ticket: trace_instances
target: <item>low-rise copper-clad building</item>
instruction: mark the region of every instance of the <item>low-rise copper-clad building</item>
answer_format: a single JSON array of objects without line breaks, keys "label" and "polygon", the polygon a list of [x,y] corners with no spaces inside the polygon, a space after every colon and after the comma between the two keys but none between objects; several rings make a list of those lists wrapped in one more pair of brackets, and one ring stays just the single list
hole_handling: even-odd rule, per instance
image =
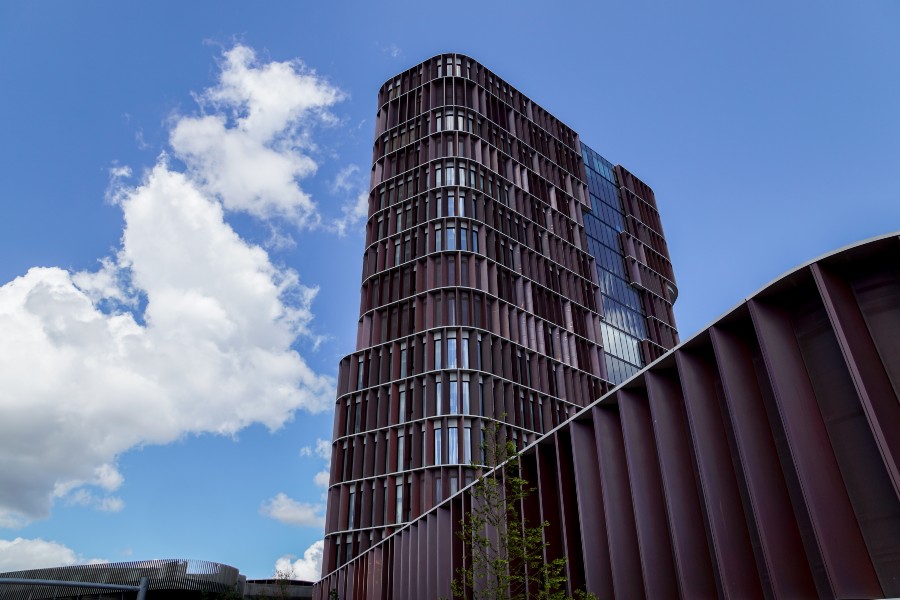
[{"label": "low-rise copper-clad building", "polygon": [[[566,556],[569,592],[584,588],[602,598],[881,598],[900,595],[900,237],[894,234],[848,247],[792,271],[751,296],[715,322],[525,448],[519,459],[522,472],[537,489],[523,500],[522,515],[551,522],[545,533],[547,559]],[[342,598],[450,598],[450,583],[470,553],[457,535],[473,500],[468,487],[323,577],[314,596],[324,600],[334,590]]]}]

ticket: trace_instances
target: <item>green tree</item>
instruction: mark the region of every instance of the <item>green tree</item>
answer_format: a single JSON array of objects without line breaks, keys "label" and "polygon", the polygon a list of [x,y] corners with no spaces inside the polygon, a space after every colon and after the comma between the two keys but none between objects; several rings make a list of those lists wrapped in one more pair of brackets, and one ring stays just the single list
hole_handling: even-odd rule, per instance
[{"label": "green tree", "polygon": [[547,562],[543,559],[546,546],[543,533],[549,522],[528,523],[522,514],[521,508],[523,500],[535,490],[519,473],[519,457],[512,442],[503,438],[495,423],[485,429],[484,455],[486,463],[491,469],[477,480],[471,491],[471,512],[462,520],[459,536],[468,552],[466,566],[459,568],[451,586],[454,597],[481,600],[515,600],[529,598],[544,600],[566,600],[566,558],[560,558]]},{"label": "green tree", "polygon": [[290,588],[291,582],[296,576],[293,565],[289,565],[286,569],[280,569],[276,568],[275,573],[275,579],[278,590],[279,597],[283,599],[290,597]]}]

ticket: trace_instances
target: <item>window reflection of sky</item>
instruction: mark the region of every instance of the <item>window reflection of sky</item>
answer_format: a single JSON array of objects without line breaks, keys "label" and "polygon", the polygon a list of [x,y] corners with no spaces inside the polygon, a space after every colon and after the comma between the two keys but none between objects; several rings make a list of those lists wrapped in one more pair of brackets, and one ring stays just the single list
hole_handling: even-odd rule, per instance
[{"label": "window reflection of sky", "polygon": [[647,335],[645,321],[641,315],[629,309],[612,298],[604,296],[604,314],[606,322],[626,332],[639,339],[645,339]]},{"label": "window reflection of sky", "polygon": [[601,324],[601,328],[608,376],[613,383],[618,384],[637,372],[643,364],[640,341],[647,338],[646,323],[639,294],[626,280],[625,266],[619,235],[624,229],[624,220],[614,178],[613,165],[582,143],[582,150],[585,163],[592,209],[584,213],[585,230],[588,237],[588,250],[595,258],[604,305],[603,312],[605,321]]}]

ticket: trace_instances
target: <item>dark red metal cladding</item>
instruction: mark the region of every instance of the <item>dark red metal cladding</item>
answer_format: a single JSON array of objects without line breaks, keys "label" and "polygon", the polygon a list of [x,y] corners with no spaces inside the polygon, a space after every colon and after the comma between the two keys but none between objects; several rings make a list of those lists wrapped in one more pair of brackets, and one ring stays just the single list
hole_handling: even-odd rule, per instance
[{"label": "dark red metal cladding", "polygon": [[772,306],[762,301],[751,300],[748,305],[761,347],[767,373],[772,386],[785,438],[796,472],[803,500],[821,558],[830,591],[835,597],[858,597],[877,596],[881,591],[854,514],[811,382],[804,366],[798,335],[808,336],[816,333],[797,327],[797,321],[792,322],[789,307]]},{"label": "dark red metal cladding", "polygon": [[[676,369],[660,370],[646,373],[645,379],[659,460],[660,471],[672,539],[673,550],[681,595],[686,598],[709,597],[715,595],[716,589],[707,537],[697,487],[689,482],[697,482],[694,460],[678,377]],[[678,515],[678,519],[672,519],[672,515]]]},{"label": "dark red metal cladding", "polygon": [[[559,513],[556,521],[561,524],[563,535],[563,548],[565,555],[576,555],[581,552],[580,513],[578,509],[576,491],[575,487],[565,483],[575,481],[575,477],[573,469],[574,459],[572,452],[570,431],[568,427],[562,427],[555,437],[556,446],[555,451],[556,456],[557,488],[559,496]],[[567,564],[567,579],[568,591],[571,595],[577,589],[583,589],[585,582],[584,564],[578,560]]]},{"label": "dark red metal cladding", "polygon": [[754,538],[757,567],[769,576],[762,581],[771,585],[771,593],[776,596],[801,597],[814,597],[816,592],[809,563],[805,562],[795,565],[796,557],[804,555],[798,520],[794,513],[779,459],[766,407],[766,398],[770,393],[765,383],[761,387],[756,369],[758,349],[746,316],[747,310],[743,305],[738,328],[729,322],[729,328],[714,326],[709,331],[715,354],[729,416],[730,431],[736,452],[731,456],[741,470],[739,477],[743,500],[751,515],[749,522]]},{"label": "dark red metal cladding", "polygon": [[684,404],[690,426],[691,444],[696,466],[698,487],[702,490],[701,510],[704,506],[716,507],[704,514],[704,524],[716,562],[714,567],[720,595],[724,597],[761,597],[762,589],[755,563],[751,538],[732,457],[721,404],[719,379],[714,360],[707,340],[702,349],[684,349],[674,354],[683,392]]},{"label": "dark red metal cladding", "polygon": [[659,476],[659,463],[655,447],[650,413],[646,398],[646,389],[621,389],[617,395],[622,425],[627,466],[638,537],[645,590],[648,598],[660,598],[677,597],[677,584],[670,535],[666,522],[665,501]]},{"label": "dark red metal cladding", "polygon": [[[468,57],[447,53],[428,60],[387,81],[379,92],[356,352],[340,361],[322,569],[328,572],[365,551],[472,480],[471,463],[480,460],[481,430],[494,422],[520,449],[613,387],[604,377],[599,284],[594,260],[587,248],[582,212],[591,207],[578,135],[499,77]],[[433,573],[424,571],[402,585],[403,593],[415,595]],[[575,540],[560,536],[559,551],[574,547]],[[643,200],[632,199],[652,217]]]},{"label": "dark red metal cladding", "polygon": [[[891,379],[886,371],[886,367],[878,357],[878,349],[866,323],[866,319],[854,298],[854,292],[846,281],[816,264],[812,266],[812,272],[823,299],[824,306],[833,329],[866,418],[874,433],[876,442],[890,476],[895,493],[900,494],[900,470],[897,465],[900,460],[900,436],[893,436],[882,430],[883,425],[900,421],[900,404],[894,401]],[[873,331],[879,333],[887,344],[891,342],[885,333],[898,329],[897,319],[890,323],[890,311],[886,310],[872,316],[880,320],[873,324]],[[895,287],[891,295],[890,283],[872,288],[884,290],[883,298],[878,299],[887,307],[900,301],[900,288]]]},{"label": "dark red metal cladding", "polygon": [[599,597],[610,597],[614,596],[613,585],[607,531],[600,494],[601,484],[596,441],[592,425],[581,421],[571,421],[568,425],[570,433],[573,474],[571,479],[561,481],[561,485],[566,486],[565,481],[576,481],[575,490],[580,529],[579,536],[580,549],[569,554],[594,554],[598,556],[596,563],[598,568],[587,570],[584,574],[586,586],[597,591]]},{"label": "dark red metal cladding", "polygon": [[[524,516],[547,519],[548,559],[561,554],[568,560],[569,593],[581,587],[602,597],[637,598],[797,598],[890,597],[900,595],[900,499],[897,492],[897,450],[900,446],[900,238],[887,236],[848,248],[787,274],[634,377],[526,448],[519,458],[522,474],[537,489],[523,501]],[[452,536],[473,500],[468,487],[324,578],[316,587],[315,597],[324,600],[333,588],[344,598],[410,597],[429,598],[447,597],[455,569],[466,563],[468,550]],[[407,591],[408,582],[417,576],[414,595]]]},{"label": "dark red metal cladding", "polygon": [[600,493],[603,499],[603,506],[608,529],[608,544],[615,595],[619,597],[636,598],[645,597],[642,578],[635,575],[642,573],[634,511],[628,477],[620,416],[615,406],[595,406],[592,410],[592,418],[595,429],[601,479]]},{"label": "dark red metal cladding", "polygon": [[618,192],[625,218],[625,230],[620,233],[622,246],[625,254],[628,276],[631,284],[641,290],[641,299],[647,320],[648,339],[643,341],[644,364],[649,364],[677,344],[679,340],[674,317],[673,306],[678,294],[672,266],[654,193],[650,187],[621,165],[615,165],[615,176],[620,185]]}]

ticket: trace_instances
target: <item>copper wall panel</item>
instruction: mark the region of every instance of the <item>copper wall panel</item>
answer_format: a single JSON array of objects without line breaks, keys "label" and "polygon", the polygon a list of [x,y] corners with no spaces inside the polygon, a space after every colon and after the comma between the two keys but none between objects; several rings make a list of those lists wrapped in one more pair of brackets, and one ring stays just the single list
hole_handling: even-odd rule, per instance
[{"label": "copper wall panel", "polygon": [[646,374],[645,378],[654,431],[671,535],[681,594],[685,598],[709,597],[717,593],[712,568],[711,559],[697,487],[693,456],[680,388],[677,374],[669,370],[660,369]]},{"label": "copper wall panel", "polygon": [[601,475],[603,507],[608,528],[608,543],[615,594],[619,598],[645,598],[645,594],[635,518],[629,482],[621,424],[618,411],[613,407],[594,407],[591,412],[594,422]]},{"label": "copper wall panel", "polygon": [[638,536],[645,588],[648,598],[678,598],[678,586],[664,497],[660,477],[658,458],[656,454],[649,406],[645,395],[626,389],[621,389],[617,395],[621,418],[627,465]]},{"label": "copper wall panel", "polygon": [[836,335],[856,389],[891,478],[895,490],[900,496],[900,469],[897,464],[900,459],[900,434],[883,430],[882,424],[900,420],[900,404],[893,401],[893,391],[887,374],[878,357],[878,351],[867,329],[865,321],[847,282],[823,269],[818,265],[812,265],[812,272],[821,295],[830,321]]},{"label": "copper wall panel", "polygon": [[544,521],[557,523],[558,527],[544,529],[544,541],[547,546],[544,552],[546,561],[550,561],[567,555],[564,536],[565,531],[560,518],[560,500],[557,485],[559,481],[555,451],[555,439],[548,439],[536,446],[537,465],[538,473],[536,494],[540,507],[540,519],[536,521],[529,521],[529,525],[534,526]]},{"label": "copper wall panel", "polygon": [[878,595],[881,591],[843,482],[803,361],[789,314],[784,308],[751,299],[749,308],[761,347],[793,462],[804,498],[802,502],[807,508],[818,548],[821,555],[832,594],[837,597],[869,597]]},{"label": "copper wall panel", "polygon": [[793,557],[805,554],[797,519],[793,512],[787,486],[782,473],[774,438],[766,411],[763,395],[753,363],[753,353],[757,349],[755,339],[745,337],[753,332],[744,326],[742,337],[713,325],[710,332],[729,412],[730,422],[741,470],[740,481],[743,485],[742,491],[750,505],[754,517],[751,532],[755,539],[754,547],[759,549],[766,577],[762,582],[771,585],[771,593],[777,596],[808,597],[817,595],[812,574],[806,563],[799,569],[792,567]]},{"label": "copper wall panel", "polygon": [[684,348],[675,353],[692,437],[692,446],[697,463],[700,483],[704,498],[705,523],[716,559],[716,572],[720,594],[725,598],[762,598],[763,594],[749,531],[729,445],[726,420],[722,413],[723,399],[717,389],[718,374],[711,353]]},{"label": "copper wall panel", "polygon": [[[596,449],[597,445],[593,428],[588,420],[573,420],[568,424],[572,446],[571,450],[574,473],[575,491],[577,495],[577,508],[580,518],[580,552],[568,555],[570,561],[581,559],[585,576],[585,584],[600,597],[614,597],[614,591],[606,524],[602,507],[602,491],[599,464]],[[562,480],[560,485],[567,485]]]},{"label": "copper wall panel", "polygon": [[[571,592],[581,585],[604,598],[783,598],[896,597],[900,589],[900,503],[891,473],[892,445],[900,427],[900,419],[888,406],[899,401],[891,373],[900,362],[900,346],[891,340],[900,333],[900,271],[895,266],[900,240],[890,236],[850,248],[786,275],[625,384],[526,448],[519,458],[522,476],[538,487],[521,506],[527,520],[548,518],[549,559],[563,551],[572,571]],[[428,556],[404,554],[403,565],[386,557],[382,571],[398,581],[433,561],[450,566],[418,593],[424,598],[445,597],[456,568],[466,562],[466,549],[445,541],[453,524],[463,518],[472,500],[469,487],[366,552],[405,546],[418,527],[428,528]],[[343,598],[365,597],[351,587],[352,565],[366,555],[329,574],[316,587],[316,597],[325,600],[326,589],[339,589]],[[857,351],[875,365],[860,366]]]}]

